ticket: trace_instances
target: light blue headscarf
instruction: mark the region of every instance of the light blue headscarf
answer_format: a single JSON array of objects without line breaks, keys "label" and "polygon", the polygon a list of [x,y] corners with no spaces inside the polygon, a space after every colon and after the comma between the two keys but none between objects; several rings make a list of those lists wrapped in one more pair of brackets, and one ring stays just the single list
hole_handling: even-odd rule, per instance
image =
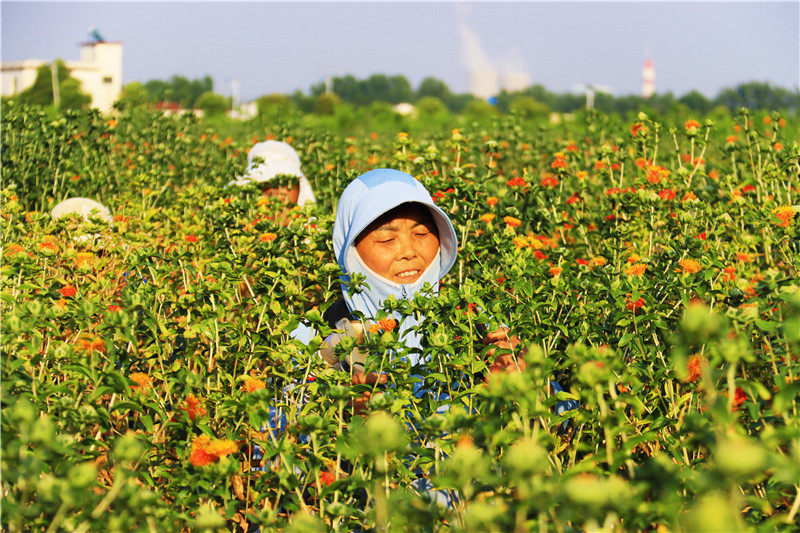
[{"label": "light blue headscarf", "polygon": [[[411,299],[428,281],[437,293],[439,280],[445,276],[455,263],[458,245],[456,232],[449,218],[433,201],[430,194],[420,182],[410,175],[394,169],[375,169],[359,176],[346,187],[339,200],[333,232],[333,245],[339,266],[343,273],[341,278],[344,299],[350,312],[359,311],[368,319],[375,317],[382,304],[391,294],[398,300]],[[356,253],[355,240],[363,230],[383,214],[406,202],[416,202],[428,207],[438,228],[440,247],[439,253],[429,267],[418,280],[410,284],[398,284],[380,277],[365,266]],[[419,347],[420,339],[408,329],[417,324],[416,318],[408,317],[401,321],[399,314],[394,315],[400,325],[399,331],[407,346]],[[346,285],[355,271],[365,275],[368,287],[358,294],[349,295]]]}]

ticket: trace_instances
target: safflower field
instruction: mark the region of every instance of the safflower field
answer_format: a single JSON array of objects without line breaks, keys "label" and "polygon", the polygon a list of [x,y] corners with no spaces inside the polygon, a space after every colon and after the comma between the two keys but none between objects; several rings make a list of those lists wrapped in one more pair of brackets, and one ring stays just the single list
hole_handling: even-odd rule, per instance
[{"label": "safflower field", "polygon": [[[800,522],[800,295],[799,287],[800,133],[796,120],[777,113],[743,113],[723,120],[680,115],[663,119],[641,113],[624,119],[591,113],[557,123],[533,123],[512,115],[476,122],[458,120],[447,130],[393,124],[386,131],[340,130],[302,116],[274,124],[251,122],[215,124],[196,119],[129,111],[106,118],[91,110],[57,114],[4,104],[2,131],[2,527],[9,531],[631,531],[793,531]],[[387,302],[387,308],[423,315],[423,365],[410,369],[393,321],[378,321],[360,349],[369,353],[367,365],[388,375],[388,384],[352,385],[349,373],[329,368],[317,352],[329,328],[321,313],[340,296],[339,272],[330,241],[336,201],[347,182],[378,166],[396,168],[417,177],[451,218],[459,236],[459,257],[436,297]],[[251,144],[272,138],[290,143],[298,152],[318,202],[288,212],[252,187],[226,187],[244,168]],[[477,328],[507,324],[527,348],[523,372],[492,374]],[[110,208],[114,220],[50,219],[49,210],[71,195],[96,199]],[[372,390],[368,416],[350,415],[350,401]],[[289,335],[301,323],[315,327],[319,334],[306,346]],[[418,382],[447,390],[447,397],[411,394]],[[556,402],[577,399],[580,408],[556,415]],[[548,381],[557,380],[565,390],[552,395]]]}]

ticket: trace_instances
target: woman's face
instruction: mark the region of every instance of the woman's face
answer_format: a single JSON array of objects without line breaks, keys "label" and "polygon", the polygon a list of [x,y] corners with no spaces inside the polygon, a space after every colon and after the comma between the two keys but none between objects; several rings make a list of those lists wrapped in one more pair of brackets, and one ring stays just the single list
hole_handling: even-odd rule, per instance
[{"label": "woman's face", "polygon": [[282,185],[280,186],[268,186],[262,189],[262,196],[267,197],[274,197],[285,204],[296,204],[299,197],[299,184],[290,187]]},{"label": "woman's face", "polygon": [[362,231],[355,242],[355,248],[363,263],[375,273],[387,280],[400,284],[408,284],[417,281],[434,259],[439,249],[439,239],[438,230],[430,211],[423,205],[416,203],[406,203],[384,214]]}]

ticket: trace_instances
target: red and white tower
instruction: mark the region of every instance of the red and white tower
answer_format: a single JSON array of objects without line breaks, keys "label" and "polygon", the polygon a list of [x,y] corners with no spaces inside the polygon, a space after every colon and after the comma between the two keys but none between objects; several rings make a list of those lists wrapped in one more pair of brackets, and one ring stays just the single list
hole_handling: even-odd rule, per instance
[{"label": "red and white tower", "polygon": [[642,71],[642,97],[647,99],[655,93],[655,72],[653,62],[648,56],[644,61],[644,65]]}]

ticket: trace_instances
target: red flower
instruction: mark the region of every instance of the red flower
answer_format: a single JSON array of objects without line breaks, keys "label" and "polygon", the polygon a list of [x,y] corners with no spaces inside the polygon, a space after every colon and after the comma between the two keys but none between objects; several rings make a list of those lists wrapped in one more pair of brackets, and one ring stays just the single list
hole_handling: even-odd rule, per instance
[{"label": "red flower", "polygon": [[193,235],[189,235],[185,237],[185,241],[193,243],[198,241],[198,240],[197,236]]},{"label": "red flower", "polygon": [[576,194],[574,194],[566,200],[566,204],[570,205],[577,202],[581,202],[581,198]]},{"label": "red flower", "polygon": [[558,185],[559,181],[556,177],[549,176],[544,178],[540,182],[542,186],[547,187],[554,187]]},{"label": "red flower", "polygon": [[324,486],[330,486],[336,479],[335,474],[328,469],[320,472],[320,483]]},{"label": "red flower", "polygon": [[676,197],[676,193],[670,189],[662,189],[664,190],[659,191],[658,196],[662,198],[661,199],[665,201],[669,201],[675,198]]},{"label": "red flower", "polygon": [[111,312],[116,312],[121,310],[121,306],[112,304],[110,306],[109,304],[108,310]]},{"label": "red flower", "polygon": [[70,297],[74,296],[77,292],[77,289],[73,286],[69,285],[57,290],[62,296],[66,297]]},{"label": "red flower", "polygon": [[744,401],[748,399],[747,395],[741,387],[737,387],[735,391],[733,400],[732,411],[737,411]]},{"label": "red flower", "polygon": [[626,300],[626,309],[627,309],[634,312],[634,313],[643,306],[645,302],[643,299],[644,298],[640,298],[634,302],[629,299]]}]

